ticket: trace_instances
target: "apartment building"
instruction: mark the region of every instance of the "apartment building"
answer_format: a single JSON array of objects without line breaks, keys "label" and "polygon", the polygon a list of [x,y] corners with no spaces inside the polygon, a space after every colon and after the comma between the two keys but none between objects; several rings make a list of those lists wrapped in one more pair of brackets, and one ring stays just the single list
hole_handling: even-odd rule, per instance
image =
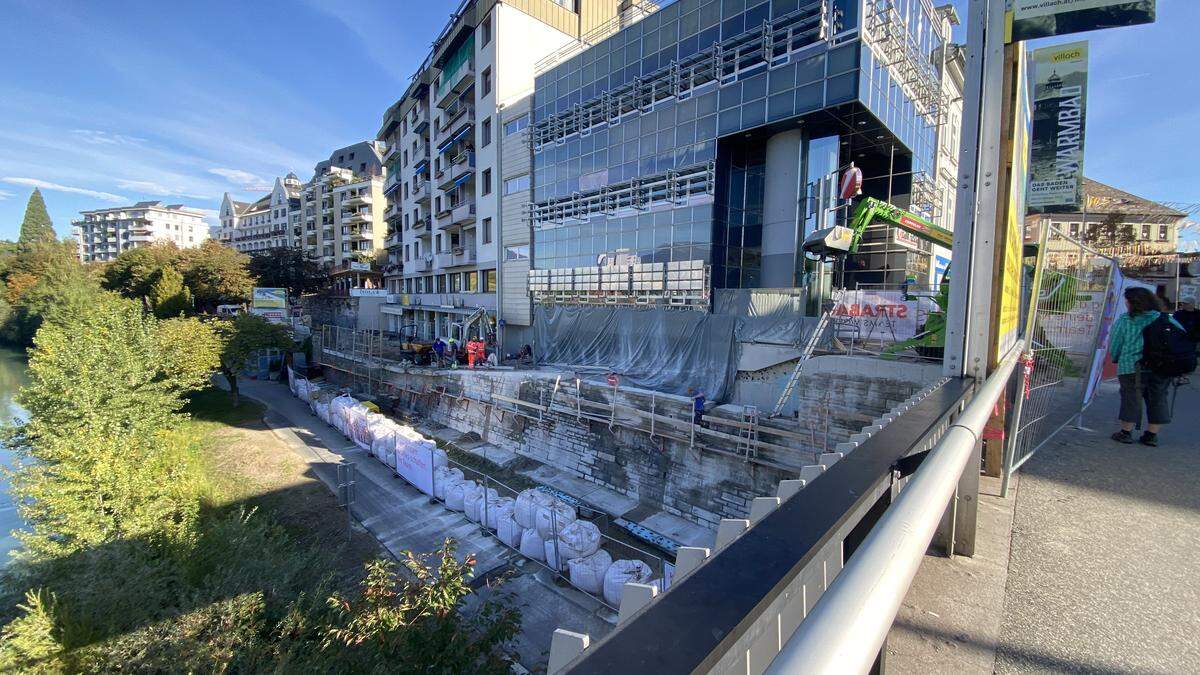
[{"label": "apartment building", "polygon": [[276,178],[272,191],[254,202],[242,202],[233,200],[228,192],[224,194],[219,212],[221,226],[219,237],[221,243],[242,252],[248,253],[295,245],[299,233],[294,230],[300,225],[300,201],[301,181],[293,172],[284,177]]},{"label": "apartment building", "polygon": [[319,262],[331,270],[346,269],[351,262],[374,261],[378,253],[384,249],[386,236],[384,187],[383,144],[376,141],[364,141],[334,151],[328,159],[315,165],[313,178],[299,188],[299,201],[297,217],[291,221],[294,245],[310,253]]},{"label": "apartment building", "polygon": [[[388,248],[385,283],[390,293],[381,324],[386,330],[420,338],[498,332],[503,343],[519,342],[532,319],[526,285],[529,250],[530,153],[528,144],[529,104],[537,63],[619,29],[619,8],[641,5],[631,0],[465,0],[451,17],[404,94],[386,113],[377,138],[386,145]],[[514,263],[508,275],[498,274],[504,259]]]},{"label": "apartment building", "polygon": [[182,248],[196,247],[209,237],[209,227],[204,221],[204,213],[179,205],[165,205],[160,201],[143,201],[133,205],[81,212],[82,219],[71,222],[78,244],[78,257],[83,262],[106,262],[115,259],[120,252],[160,242],[171,242]]},{"label": "apartment building", "polygon": [[[847,218],[851,205],[836,198],[836,176],[852,164],[863,171],[863,192],[933,218],[938,207],[935,173],[938,128],[946,104],[935,59],[947,41],[946,23],[928,0],[678,0],[537,76],[533,104],[532,291],[538,303],[637,302],[708,308],[715,292],[725,289],[808,287],[826,293],[819,281],[841,271],[804,257],[800,245],[807,233]],[[900,281],[873,267],[868,245],[863,254],[847,264],[848,275],[865,282]]]},{"label": "apartment building", "polygon": [[[1042,227],[1053,223],[1057,230],[1101,253],[1123,259],[1138,256],[1151,256],[1175,253],[1178,249],[1179,233],[1188,215],[1172,208],[1085,177],[1083,186],[1085,209],[1080,212],[1029,215],[1026,219],[1026,240],[1039,241]],[[1079,262],[1079,247],[1059,236],[1051,236],[1047,242],[1047,255],[1054,265],[1064,266]]]}]

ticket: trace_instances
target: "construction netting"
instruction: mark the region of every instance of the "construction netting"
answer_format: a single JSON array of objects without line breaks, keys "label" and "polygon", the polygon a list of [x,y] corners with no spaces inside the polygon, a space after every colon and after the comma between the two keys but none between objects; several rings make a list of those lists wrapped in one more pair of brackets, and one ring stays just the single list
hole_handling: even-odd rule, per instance
[{"label": "construction netting", "polygon": [[736,317],[727,315],[672,309],[573,305],[536,305],[534,322],[536,355],[540,364],[583,372],[590,370],[618,373],[624,385],[683,395],[692,390],[703,392],[710,400],[723,400],[732,387],[737,367]]},{"label": "construction netting", "polygon": [[736,337],[739,342],[769,344],[789,346],[804,344],[819,322],[819,317],[805,316],[808,302],[807,289],[717,289],[714,293],[714,313],[738,318]]}]

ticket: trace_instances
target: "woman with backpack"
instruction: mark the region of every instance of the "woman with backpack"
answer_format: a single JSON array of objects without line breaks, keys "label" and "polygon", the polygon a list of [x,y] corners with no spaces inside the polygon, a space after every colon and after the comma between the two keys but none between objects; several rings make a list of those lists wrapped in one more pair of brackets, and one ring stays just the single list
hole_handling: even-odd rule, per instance
[{"label": "woman with backpack", "polygon": [[[1118,442],[1129,444],[1135,442],[1131,432],[1140,423],[1143,404],[1146,409],[1148,426],[1138,441],[1147,446],[1158,446],[1157,435],[1162,425],[1170,422],[1169,388],[1175,377],[1181,373],[1171,371],[1187,367],[1172,363],[1176,356],[1171,351],[1176,337],[1182,336],[1183,329],[1167,314],[1161,300],[1146,288],[1135,287],[1124,290],[1128,312],[1117,320],[1112,329],[1109,344],[1109,354],[1117,366],[1120,389],[1120,430],[1111,436]],[[1193,357],[1192,370],[1196,366]]]}]

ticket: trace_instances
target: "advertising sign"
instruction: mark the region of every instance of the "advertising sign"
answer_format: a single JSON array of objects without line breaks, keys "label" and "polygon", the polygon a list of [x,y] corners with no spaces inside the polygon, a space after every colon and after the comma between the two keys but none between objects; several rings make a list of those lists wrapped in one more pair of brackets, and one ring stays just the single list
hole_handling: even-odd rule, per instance
[{"label": "advertising sign", "polygon": [[1068,213],[1081,211],[1083,196],[1083,162],[1087,90],[1088,47],[1086,41],[1034,50],[1034,101],[1029,184],[1027,201],[1029,213]]},{"label": "advertising sign", "polygon": [[1006,19],[1006,42],[1011,42],[1109,28],[1151,23],[1155,21],[1155,0],[1008,0]]},{"label": "advertising sign", "polygon": [[286,309],[265,308],[259,307],[251,307],[250,312],[263,318],[272,323],[285,324],[290,323]]},{"label": "advertising sign", "polygon": [[351,288],[349,293],[351,297],[385,297],[389,294],[386,288]]},{"label": "advertising sign", "polygon": [[1114,269],[1113,277],[1105,296],[1103,308],[1100,320],[1099,333],[1096,340],[1097,348],[1095,352],[1089,373],[1084,395],[1083,404],[1087,405],[1093,399],[1103,375],[1104,366],[1107,359],[1107,345],[1112,326],[1120,308],[1124,305],[1122,295],[1123,277],[1119,269]]},{"label": "advertising sign", "polygon": [[857,291],[845,291],[831,313],[841,335],[848,335],[865,340],[904,341],[912,338],[917,334],[919,306],[919,301],[906,299],[901,291]]},{"label": "advertising sign", "polygon": [[255,287],[253,290],[251,307],[256,308],[285,309],[287,306],[287,292],[285,288]]},{"label": "advertising sign", "polygon": [[1026,213],[1026,182],[1031,180],[1029,158],[1034,113],[1027,84],[1028,73],[1026,54],[1024,48],[1017,50],[1014,74],[1017,94],[1012,115],[1013,137],[1009,162],[1011,167],[1003,232],[1000,275],[995,300],[997,308],[995,340],[993,344],[992,363],[997,363],[1016,344],[1020,331],[1023,237],[1024,217]]},{"label": "advertising sign", "polygon": [[351,261],[349,264],[349,270],[354,271],[371,271],[371,265],[365,262]]}]

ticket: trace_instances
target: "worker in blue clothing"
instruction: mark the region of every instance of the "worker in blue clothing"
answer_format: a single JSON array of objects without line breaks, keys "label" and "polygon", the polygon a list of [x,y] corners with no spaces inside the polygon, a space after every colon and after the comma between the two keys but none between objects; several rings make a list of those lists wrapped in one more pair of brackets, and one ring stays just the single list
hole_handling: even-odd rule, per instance
[{"label": "worker in blue clothing", "polygon": [[706,398],[703,391],[697,391],[693,388],[689,388],[688,392],[693,401],[693,422],[698,425],[702,425],[703,417],[705,410]]}]

